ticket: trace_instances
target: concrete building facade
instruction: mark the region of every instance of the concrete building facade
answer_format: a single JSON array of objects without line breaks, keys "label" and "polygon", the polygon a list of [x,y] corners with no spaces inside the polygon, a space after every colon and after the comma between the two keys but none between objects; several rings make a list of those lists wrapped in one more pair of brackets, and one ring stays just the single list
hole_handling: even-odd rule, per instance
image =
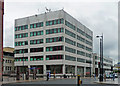
[{"label": "concrete building facade", "polygon": [[[98,55],[99,54],[93,53],[93,74],[94,72],[97,76],[99,74],[100,70],[99,68],[100,58]],[[112,59],[108,57],[103,57],[103,70],[104,72],[102,73],[105,73],[105,71],[111,71],[111,67],[113,66],[113,59]]]},{"label": "concrete building facade", "polygon": [[15,73],[14,60],[14,48],[6,47],[4,48],[3,49],[3,72],[4,76],[6,73],[7,75],[10,74]]},{"label": "concrete building facade", "polygon": [[46,12],[42,14],[30,16],[31,17],[20,18],[15,20],[15,66],[18,67],[18,65],[21,69],[21,73],[23,67],[23,72],[28,68],[30,69],[30,73],[34,72],[31,68],[36,67],[36,73],[39,74],[46,74],[46,73],[49,69],[52,75],[53,73],[58,74],[75,74],[75,75],[79,74],[83,76],[84,75],[90,75],[92,66],[92,60],[93,40],[93,32],[70,15],[63,10],[58,10],[60,11],[54,11]]}]

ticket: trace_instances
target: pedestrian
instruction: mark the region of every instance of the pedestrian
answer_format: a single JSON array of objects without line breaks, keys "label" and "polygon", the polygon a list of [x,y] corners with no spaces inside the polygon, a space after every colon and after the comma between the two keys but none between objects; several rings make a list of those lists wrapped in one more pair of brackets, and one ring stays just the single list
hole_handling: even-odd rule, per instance
[{"label": "pedestrian", "polygon": [[115,78],[115,74],[113,72],[113,82]]},{"label": "pedestrian", "polygon": [[47,82],[49,79],[49,73],[47,73]]},{"label": "pedestrian", "polygon": [[54,72],[54,80],[55,78],[55,70]]}]

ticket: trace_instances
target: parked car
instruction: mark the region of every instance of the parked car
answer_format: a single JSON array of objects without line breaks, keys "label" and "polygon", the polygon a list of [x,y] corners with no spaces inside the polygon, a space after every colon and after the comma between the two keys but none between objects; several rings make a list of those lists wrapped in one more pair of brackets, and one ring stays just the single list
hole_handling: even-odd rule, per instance
[{"label": "parked car", "polygon": [[115,78],[118,78],[118,74],[115,73]]}]

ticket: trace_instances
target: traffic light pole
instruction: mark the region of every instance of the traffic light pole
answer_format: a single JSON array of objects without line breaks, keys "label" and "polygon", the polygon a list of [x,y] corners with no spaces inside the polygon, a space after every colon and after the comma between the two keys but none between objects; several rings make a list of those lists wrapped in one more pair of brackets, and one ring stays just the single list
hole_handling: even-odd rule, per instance
[{"label": "traffic light pole", "polygon": [[99,80],[100,82],[103,81],[103,33],[102,36],[96,36],[97,38],[100,37],[100,79]]}]

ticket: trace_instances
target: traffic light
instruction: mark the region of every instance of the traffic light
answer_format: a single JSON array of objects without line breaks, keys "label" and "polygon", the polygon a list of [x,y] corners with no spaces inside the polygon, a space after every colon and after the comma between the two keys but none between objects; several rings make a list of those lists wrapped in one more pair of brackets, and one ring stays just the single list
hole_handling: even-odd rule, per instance
[{"label": "traffic light", "polygon": [[98,68],[100,68],[100,62],[98,62]]}]

